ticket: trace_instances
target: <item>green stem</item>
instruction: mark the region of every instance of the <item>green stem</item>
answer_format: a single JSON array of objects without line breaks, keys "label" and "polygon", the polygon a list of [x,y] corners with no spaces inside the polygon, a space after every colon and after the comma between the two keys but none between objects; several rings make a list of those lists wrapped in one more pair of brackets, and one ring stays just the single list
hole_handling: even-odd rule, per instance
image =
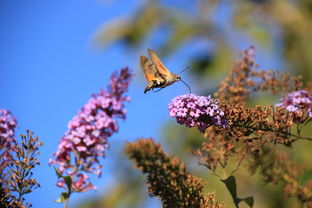
[{"label": "green stem", "polygon": [[234,125],[234,127],[237,127],[249,129],[253,130],[254,131],[250,133],[252,133],[259,130],[261,131],[268,132],[276,132],[282,134],[286,136],[291,136],[296,138],[296,140],[300,139],[309,140],[307,141],[312,141],[312,138],[310,137],[306,137],[298,135],[297,135],[287,132],[271,129],[259,128],[248,126],[248,127],[240,125]]},{"label": "green stem", "polygon": [[243,154],[239,161],[238,162],[238,163],[231,173],[232,176],[240,167],[240,166],[242,163],[246,155],[247,154]]},{"label": "green stem", "polygon": [[227,177],[227,173],[224,167],[222,168],[223,172],[222,170],[224,178],[226,179]]},{"label": "green stem", "polygon": [[64,208],[68,208],[69,206],[69,197],[65,200],[65,204]]}]

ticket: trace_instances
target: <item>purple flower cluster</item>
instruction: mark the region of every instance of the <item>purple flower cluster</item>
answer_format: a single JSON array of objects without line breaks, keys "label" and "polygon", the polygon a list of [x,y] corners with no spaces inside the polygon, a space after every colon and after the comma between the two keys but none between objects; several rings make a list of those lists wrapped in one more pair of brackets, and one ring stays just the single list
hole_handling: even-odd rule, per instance
[{"label": "purple flower cluster", "polygon": [[11,157],[11,152],[13,151],[15,140],[15,129],[17,125],[17,123],[16,119],[11,113],[11,112],[5,109],[0,109],[0,175],[1,177],[2,173],[6,166],[10,163],[12,156]]},{"label": "purple flower cluster", "polygon": [[11,141],[15,140],[15,129],[17,125],[17,123],[16,119],[11,113],[11,112],[5,109],[0,109],[0,143],[2,147],[2,144],[9,140]]},{"label": "purple flower cluster", "polygon": [[212,99],[209,95],[208,97],[204,96],[199,96],[192,94],[187,94],[185,95],[178,96],[172,99],[168,106],[169,114],[172,117],[176,117],[176,119],[179,124],[183,124],[188,127],[192,127],[196,126],[200,131],[204,131],[207,127],[213,125],[221,127],[226,127],[227,123],[224,118],[224,113],[219,107],[217,99]]},{"label": "purple flower cluster", "polygon": [[[108,88],[108,90],[102,90],[98,93],[93,95],[87,103],[81,109],[78,113],[68,124],[68,130],[60,140],[57,151],[53,155],[56,159],[50,159],[49,163],[59,165],[58,172],[64,175],[64,171],[72,178],[73,182],[76,174],[78,178],[77,181],[72,183],[72,190],[78,190],[81,192],[94,188],[92,184],[86,182],[87,176],[78,172],[83,171],[101,175],[101,165],[99,165],[99,157],[105,157],[105,151],[109,146],[107,140],[113,133],[118,131],[118,127],[117,118],[125,119],[125,115],[124,102],[130,100],[129,96],[124,96],[124,93],[127,92],[130,81],[132,76],[128,68],[124,68],[118,73],[112,74]],[[60,179],[57,184],[60,187],[64,187],[64,180]]]},{"label": "purple flower cluster", "polygon": [[[91,182],[86,182],[88,181],[86,180],[90,178],[85,174],[78,173],[77,176],[77,180],[74,181],[71,186],[71,191],[74,192],[84,192],[88,191],[93,190],[96,188]],[[66,189],[65,185],[66,183],[64,179],[65,178],[61,178],[57,183],[56,185],[61,188],[62,188]]]},{"label": "purple flower cluster", "polygon": [[281,99],[281,102],[276,104],[275,106],[284,108],[288,111],[292,113],[293,113],[295,122],[302,122],[308,117],[312,117],[312,96],[307,91],[303,90],[299,90],[288,94]]}]

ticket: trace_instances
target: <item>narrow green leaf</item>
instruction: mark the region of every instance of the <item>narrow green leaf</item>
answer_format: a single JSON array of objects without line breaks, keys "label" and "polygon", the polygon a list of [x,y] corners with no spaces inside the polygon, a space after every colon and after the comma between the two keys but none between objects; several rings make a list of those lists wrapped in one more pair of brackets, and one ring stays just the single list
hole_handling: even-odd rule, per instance
[{"label": "narrow green leaf", "polygon": [[65,200],[61,195],[57,200],[53,200],[57,203],[61,203],[65,201]]},{"label": "narrow green leaf", "polygon": [[69,191],[70,189],[72,184],[72,180],[70,176],[65,176],[61,177],[63,178],[68,188]]},{"label": "narrow green leaf", "polygon": [[54,168],[56,173],[59,179],[60,177],[61,179],[62,175],[61,173],[55,166]]},{"label": "narrow green leaf", "polygon": [[312,180],[312,169],[311,169],[307,171],[301,176],[300,181],[300,185],[303,186],[308,182]]},{"label": "narrow green leaf", "polygon": [[234,176],[229,176],[229,177],[223,180],[221,180],[226,186],[231,195],[236,206],[237,207],[240,202],[243,201],[252,208],[254,203],[254,198],[251,196],[244,198],[238,198],[237,195],[237,189],[236,180]]},{"label": "narrow green leaf", "polygon": [[59,198],[60,199],[55,200],[55,202],[60,203],[64,202],[65,200],[69,198],[69,194],[66,192],[62,192]]},{"label": "narrow green leaf", "polygon": [[221,180],[226,186],[230,193],[232,197],[236,202],[237,198],[236,185],[236,180],[234,176],[229,176],[229,177],[223,180]]},{"label": "narrow green leaf", "polygon": [[248,196],[250,197],[247,197],[243,199],[240,200],[243,201],[252,208],[254,204],[254,198],[252,196]]}]

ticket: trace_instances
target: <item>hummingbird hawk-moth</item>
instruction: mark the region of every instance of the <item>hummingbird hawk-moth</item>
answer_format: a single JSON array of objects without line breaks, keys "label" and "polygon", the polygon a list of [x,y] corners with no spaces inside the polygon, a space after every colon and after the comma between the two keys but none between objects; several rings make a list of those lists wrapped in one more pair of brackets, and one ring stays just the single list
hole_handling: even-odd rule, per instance
[{"label": "hummingbird hawk-moth", "polygon": [[160,60],[154,51],[150,49],[148,49],[149,57],[150,55],[151,60],[145,56],[140,56],[140,64],[143,71],[148,82],[148,83],[145,88],[144,93],[145,93],[155,88],[161,88],[158,90],[160,90],[176,82],[181,81],[185,84],[186,84],[189,89],[190,93],[191,91],[188,85],[182,80],[180,76],[169,71]]}]

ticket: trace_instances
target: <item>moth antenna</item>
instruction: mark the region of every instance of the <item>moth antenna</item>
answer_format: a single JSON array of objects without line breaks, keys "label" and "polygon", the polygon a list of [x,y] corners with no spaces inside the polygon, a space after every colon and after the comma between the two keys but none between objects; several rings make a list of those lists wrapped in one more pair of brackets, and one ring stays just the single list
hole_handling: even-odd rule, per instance
[{"label": "moth antenna", "polygon": [[188,65],[187,67],[182,70],[179,74],[181,74],[186,71],[186,70],[190,68]]},{"label": "moth antenna", "polygon": [[192,93],[191,89],[188,84],[181,79],[180,81],[182,81],[188,88],[190,93]]}]

